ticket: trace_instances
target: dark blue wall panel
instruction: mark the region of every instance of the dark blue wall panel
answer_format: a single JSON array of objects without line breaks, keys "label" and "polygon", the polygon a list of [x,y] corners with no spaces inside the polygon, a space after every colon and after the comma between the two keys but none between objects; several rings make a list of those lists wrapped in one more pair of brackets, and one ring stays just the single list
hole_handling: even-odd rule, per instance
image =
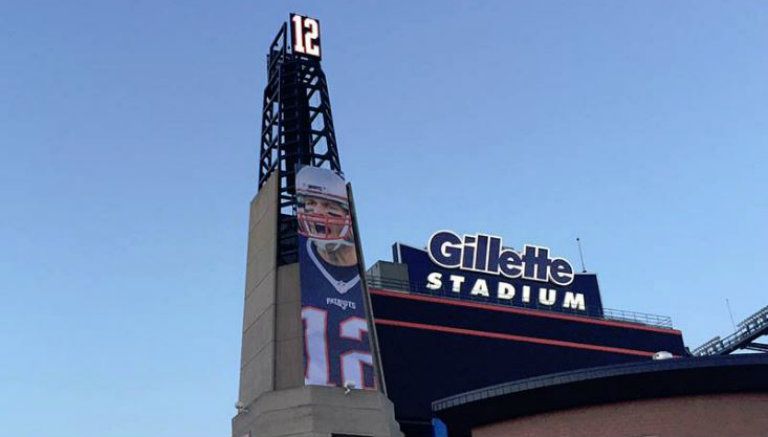
[{"label": "dark blue wall panel", "polygon": [[[412,422],[430,423],[431,417],[431,402],[436,399],[487,386],[534,376],[576,369],[650,359],[650,353],[661,350],[681,355],[685,353],[680,332],[673,330],[653,330],[637,329],[630,324],[609,325],[590,322],[539,316],[534,313],[520,314],[494,310],[492,305],[474,308],[458,305],[453,300],[425,301],[417,295],[373,291],[372,301],[388,394],[395,404],[396,414],[407,434],[417,435],[409,429],[429,429],[407,425]],[[638,353],[646,352],[646,356],[587,349],[592,346],[624,349]],[[538,340],[552,340],[572,343],[574,347],[537,344]],[[483,333],[523,337],[525,341],[483,337]],[[435,331],[432,327],[467,330],[469,334]],[[418,324],[418,328],[397,325]]]}]

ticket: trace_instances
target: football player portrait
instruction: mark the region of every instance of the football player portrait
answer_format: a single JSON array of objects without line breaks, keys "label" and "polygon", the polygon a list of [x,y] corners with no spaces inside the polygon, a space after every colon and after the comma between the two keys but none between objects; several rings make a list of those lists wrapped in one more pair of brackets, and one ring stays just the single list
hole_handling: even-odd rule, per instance
[{"label": "football player portrait", "polygon": [[302,309],[301,313],[304,329],[305,384],[367,389],[376,389],[371,349],[368,334],[368,319],[366,314],[355,240],[353,221],[347,194],[346,184],[342,176],[328,169],[306,166],[298,171],[296,177],[296,218],[298,225],[299,261]]},{"label": "football player portrait", "polygon": [[[359,281],[359,274],[357,270],[357,258],[353,228],[345,182],[340,176],[331,171],[315,167],[303,167],[297,176],[297,217],[299,234],[307,238],[306,247],[308,254],[317,268],[329,282],[340,294],[344,294]],[[355,270],[347,268],[354,266]]]}]

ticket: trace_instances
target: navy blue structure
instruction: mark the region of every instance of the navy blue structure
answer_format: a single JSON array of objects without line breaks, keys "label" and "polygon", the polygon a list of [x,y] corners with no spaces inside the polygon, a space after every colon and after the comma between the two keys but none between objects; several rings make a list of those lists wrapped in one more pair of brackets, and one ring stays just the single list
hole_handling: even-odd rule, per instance
[{"label": "navy blue structure", "polygon": [[[604,317],[599,289],[594,274],[579,274],[568,289],[584,293],[588,311],[564,312],[555,308],[535,308],[485,297],[469,296],[468,290],[461,293],[426,289],[424,279],[428,273],[440,270],[423,250],[401,245],[395,247],[395,259],[407,264],[390,264],[410,280],[375,277],[368,280],[376,329],[388,394],[395,406],[396,417],[407,437],[431,436],[434,430],[431,403],[437,399],[506,382],[579,369],[651,360],[654,353],[665,350],[677,356],[687,356],[681,332],[671,328],[671,323],[662,326],[613,320]],[[491,275],[455,270],[444,270],[445,274],[460,274],[469,278]],[[531,283],[532,289],[542,286],[553,287],[545,283]]]},{"label": "navy blue structure", "polygon": [[[591,273],[581,274],[576,274],[572,283],[567,286],[559,286],[555,284],[522,279],[512,279],[501,276],[456,269],[446,269],[432,262],[427,251],[408,246],[401,243],[397,243],[393,246],[394,262],[408,265],[409,281],[413,289],[422,290],[429,293],[446,295],[455,294],[451,289],[451,284],[448,280],[449,276],[458,274],[465,278],[462,295],[469,296],[469,290],[477,279],[485,280],[490,291],[488,298],[477,297],[485,302],[532,308],[540,308],[544,306],[538,302],[539,288],[544,287],[555,290],[557,297],[553,305],[546,305],[547,310],[583,314],[599,317],[603,316],[603,307],[596,275]],[[585,310],[581,310],[563,307],[563,299],[567,291],[584,294]],[[513,285],[517,293],[513,300],[506,300],[498,299],[496,295],[496,288],[499,281],[507,282]],[[442,288],[436,290],[426,290],[427,276],[435,271],[441,273],[443,280]],[[530,302],[522,302],[521,297],[523,286],[529,286],[531,291]]]},{"label": "navy blue structure", "polygon": [[474,303],[474,307],[458,305],[456,300],[423,297],[415,294],[382,290],[371,290],[373,310],[388,395],[395,405],[396,415],[407,436],[429,435],[431,431],[431,402],[447,396],[503,382],[581,368],[651,359],[653,352],[665,350],[678,355],[686,354],[679,331],[613,322],[574,316],[570,319],[547,317],[556,314],[529,310],[531,314],[502,312],[500,307]]}]

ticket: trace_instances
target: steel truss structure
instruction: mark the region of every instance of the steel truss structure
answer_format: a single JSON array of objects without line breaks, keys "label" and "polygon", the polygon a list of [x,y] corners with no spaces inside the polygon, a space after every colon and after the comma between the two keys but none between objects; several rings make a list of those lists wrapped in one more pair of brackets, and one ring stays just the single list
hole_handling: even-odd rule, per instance
[{"label": "steel truss structure", "polygon": [[699,356],[718,355],[726,355],[738,350],[750,350],[764,353],[768,352],[768,344],[755,342],[761,337],[768,335],[768,306],[766,306],[739,323],[735,332],[722,339],[718,336],[706,342],[693,351],[693,355]]},{"label": "steel truss structure", "polygon": [[280,217],[278,235],[278,266],[297,262],[298,250],[295,185],[295,176],[299,166],[308,165],[341,171],[337,147],[326,78],[318,59],[293,53],[289,43],[288,24],[284,23],[271,44],[267,58],[268,81],[264,91],[263,104],[259,175],[259,189],[276,170],[279,175],[279,203]]}]

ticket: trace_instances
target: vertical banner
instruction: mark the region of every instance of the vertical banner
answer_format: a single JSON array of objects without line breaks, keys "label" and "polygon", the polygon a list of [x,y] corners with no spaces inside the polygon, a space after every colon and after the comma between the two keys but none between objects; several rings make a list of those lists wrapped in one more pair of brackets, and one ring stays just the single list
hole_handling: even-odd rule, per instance
[{"label": "vertical banner", "polygon": [[304,353],[305,385],[341,386],[360,389],[376,389],[371,345],[368,333],[369,326],[366,313],[352,219],[345,181],[339,174],[327,169],[305,166],[298,171],[296,178],[297,214],[299,241],[299,261],[302,308],[301,314],[304,328]]}]

